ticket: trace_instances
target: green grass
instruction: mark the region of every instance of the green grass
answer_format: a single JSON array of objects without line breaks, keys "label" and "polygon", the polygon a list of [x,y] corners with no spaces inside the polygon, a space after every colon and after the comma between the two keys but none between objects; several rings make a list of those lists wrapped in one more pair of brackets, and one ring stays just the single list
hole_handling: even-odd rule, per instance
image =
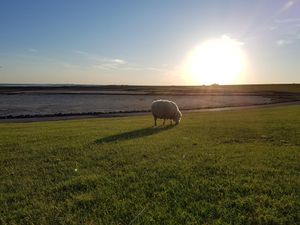
[{"label": "green grass", "polygon": [[220,112],[192,113],[184,114],[181,125],[152,128],[152,116],[48,122],[0,124],[0,210],[0,224],[182,224],[300,224],[300,106]]}]

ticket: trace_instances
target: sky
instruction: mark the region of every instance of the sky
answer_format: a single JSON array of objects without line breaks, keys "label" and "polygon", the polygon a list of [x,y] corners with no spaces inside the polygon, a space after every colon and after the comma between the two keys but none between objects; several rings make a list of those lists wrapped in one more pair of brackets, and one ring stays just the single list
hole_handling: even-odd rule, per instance
[{"label": "sky", "polygon": [[300,0],[253,0],[249,1],[225,0],[198,1],[194,0],[118,0],[97,1],[89,0],[84,1],[78,0],[0,0],[0,83],[45,84],[108,84],[161,85],[202,85],[201,81],[192,80],[184,69],[191,51],[206,41],[226,37],[239,43],[245,57],[245,65],[240,75],[230,83],[234,84],[283,83],[300,83]]}]

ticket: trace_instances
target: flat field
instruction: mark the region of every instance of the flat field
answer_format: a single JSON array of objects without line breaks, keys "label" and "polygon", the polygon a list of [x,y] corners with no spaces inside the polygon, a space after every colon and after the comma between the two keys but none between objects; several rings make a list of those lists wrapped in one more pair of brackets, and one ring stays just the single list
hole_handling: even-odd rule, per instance
[{"label": "flat field", "polygon": [[184,113],[181,125],[152,127],[153,122],[150,116],[90,119],[49,122],[19,123],[0,123],[0,224],[187,224],[300,224],[300,106],[287,106],[270,108],[220,112]]}]

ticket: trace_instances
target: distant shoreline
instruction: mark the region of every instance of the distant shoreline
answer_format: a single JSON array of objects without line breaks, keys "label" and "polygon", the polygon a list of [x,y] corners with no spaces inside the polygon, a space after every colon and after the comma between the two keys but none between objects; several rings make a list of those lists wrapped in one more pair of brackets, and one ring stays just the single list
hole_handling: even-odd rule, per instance
[{"label": "distant shoreline", "polygon": [[[18,85],[10,84],[0,84],[0,97],[3,100],[2,113],[8,108],[7,113],[0,114],[0,122],[19,121],[17,122],[58,120],[84,118],[113,117],[117,117],[137,115],[141,115],[149,113],[148,107],[151,103],[150,99],[163,98],[174,99],[182,111],[187,112],[194,111],[236,109],[251,107],[273,106],[280,104],[294,104],[300,102],[300,84],[266,84],[244,85],[235,85],[185,86],[175,86],[119,85],[69,85],[65,84],[41,85],[30,85],[22,84]],[[247,95],[251,99],[260,97],[269,99],[268,102],[252,100],[247,102]],[[135,99],[135,106],[124,105],[125,99]],[[227,102],[223,104],[210,104],[216,100],[222,101],[223,95]],[[52,101],[62,110],[55,110],[51,113]],[[21,112],[17,114],[9,111],[11,107]],[[227,100],[232,97],[233,98],[239,97],[245,100]],[[70,100],[75,106],[67,108]],[[59,102],[64,98],[69,99],[65,102]],[[207,99],[207,104],[200,101]],[[106,107],[113,103],[113,108]],[[144,107],[136,107],[142,103]],[[32,103],[37,104],[33,108]],[[123,108],[120,106],[115,104],[122,104]],[[77,106],[83,110],[77,110]],[[44,96],[47,101],[44,102]],[[105,98],[106,102],[102,104]],[[81,105],[77,105],[78,101]],[[39,111],[41,107],[43,110]],[[190,103],[194,100],[193,104]]]},{"label": "distant shoreline", "polygon": [[[104,112],[98,112],[76,113],[65,113],[38,115],[30,115],[8,116],[0,117],[0,123],[11,123],[18,122],[16,123],[33,122],[51,121],[70,120],[82,119],[95,118],[101,118],[122,117],[148,115],[150,114],[150,110],[135,110],[131,111],[126,111]],[[201,112],[223,111],[238,110],[248,109],[262,108],[282,106],[295,105],[300,105],[300,101],[291,101],[289,102],[272,103],[266,104],[245,105],[241,106],[232,106],[208,108],[183,109],[180,110],[184,113]]]},{"label": "distant shoreline", "polygon": [[189,94],[207,94],[218,93],[222,94],[237,93],[243,93],[248,94],[252,93],[263,94],[291,94],[300,93],[300,84],[293,83],[289,84],[256,84],[234,85],[216,85],[218,84],[210,85],[187,86],[173,85],[166,86],[136,85],[78,85],[56,84],[50,85],[46,84],[44,85],[18,84],[20,85],[12,84],[0,84],[0,94],[51,94],[90,94],[105,93],[103,94],[112,93],[132,93],[130,94],[138,93],[155,95],[153,94],[178,94],[182,95]]}]

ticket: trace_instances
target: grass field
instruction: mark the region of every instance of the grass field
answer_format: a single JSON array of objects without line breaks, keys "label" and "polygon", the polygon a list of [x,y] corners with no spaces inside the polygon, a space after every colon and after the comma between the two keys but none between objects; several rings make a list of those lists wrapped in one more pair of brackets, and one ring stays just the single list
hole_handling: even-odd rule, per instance
[{"label": "grass field", "polygon": [[300,220],[300,106],[295,106],[273,108],[220,112],[190,113],[183,115],[182,123],[178,126],[171,126],[152,128],[153,121],[150,116],[122,118],[92,119],[69,121],[0,124],[0,182],[0,205],[1,209],[0,224],[185,224],[299,224]]}]

